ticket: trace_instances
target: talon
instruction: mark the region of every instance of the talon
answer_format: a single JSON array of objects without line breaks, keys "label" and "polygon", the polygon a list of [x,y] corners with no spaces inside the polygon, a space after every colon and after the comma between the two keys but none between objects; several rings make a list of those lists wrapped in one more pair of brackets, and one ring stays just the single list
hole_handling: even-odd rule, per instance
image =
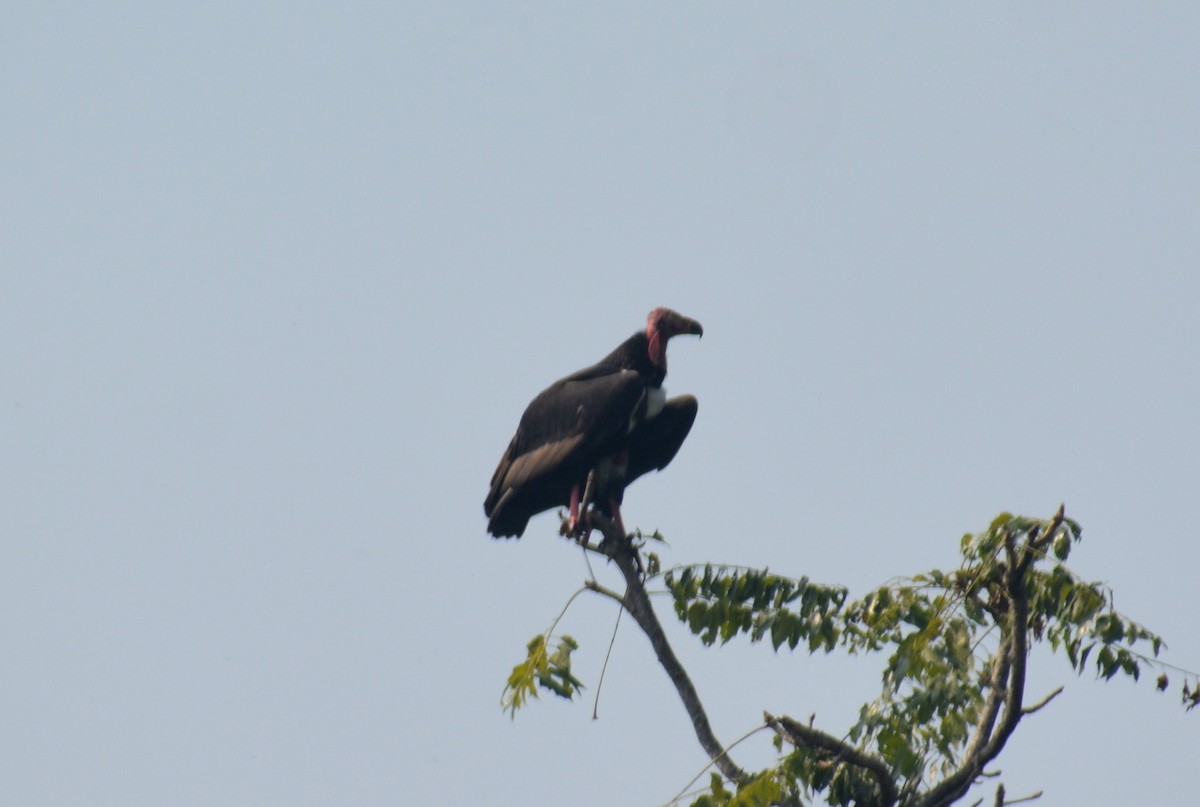
[{"label": "talon", "polygon": [[590,535],[592,527],[589,512],[584,512],[580,514],[571,537],[578,543],[585,548],[589,545]]}]

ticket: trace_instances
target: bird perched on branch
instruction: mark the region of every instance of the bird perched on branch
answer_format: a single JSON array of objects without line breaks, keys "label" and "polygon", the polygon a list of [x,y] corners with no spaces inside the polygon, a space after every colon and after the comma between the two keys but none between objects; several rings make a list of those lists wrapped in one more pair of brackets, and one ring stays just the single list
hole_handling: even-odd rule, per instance
[{"label": "bird perched on branch", "polygon": [[688,394],[667,400],[662,385],[667,372],[666,348],[671,337],[684,334],[703,335],[701,323],[660,306],[649,313],[645,329],[634,334],[596,364],[558,380],[533,399],[522,416],[517,431],[495,470],[484,506],[489,533],[495,537],[521,537],[531,516],[562,505],[569,509],[568,533],[577,536],[587,534],[586,515],[588,504],[614,520],[624,535],[619,509],[627,486],[647,471],[663,469],[673,459],[693,425],[698,406],[696,398]]}]

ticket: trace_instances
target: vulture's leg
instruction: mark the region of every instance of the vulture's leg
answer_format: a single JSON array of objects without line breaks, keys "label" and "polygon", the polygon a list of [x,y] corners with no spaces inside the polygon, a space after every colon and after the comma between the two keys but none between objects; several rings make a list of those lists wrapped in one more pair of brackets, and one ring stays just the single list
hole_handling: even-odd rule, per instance
[{"label": "vulture's leg", "polygon": [[581,544],[587,545],[589,534],[591,530],[590,526],[587,522],[587,509],[591,503],[593,493],[595,478],[595,471],[589,472],[582,496],[579,502],[579,526],[576,530],[576,534]]},{"label": "vulture's leg", "polygon": [[589,474],[582,495],[580,493],[580,486],[577,484],[572,487],[570,501],[569,534],[574,537],[582,543],[587,544],[587,534],[590,530],[586,527],[586,512],[591,499],[594,482],[594,472]]},{"label": "vulture's leg", "polygon": [[610,511],[612,515],[612,519],[622,537],[628,536],[620,513],[620,503],[614,498],[610,498],[609,503]]},{"label": "vulture's leg", "polygon": [[569,515],[568,530],[570,535],[574,535],[579,521],[580,501],[580,488],[578,484],[574,484],[571,489],[569,504]]},{"label": "vulture's leg", "polygon": [[588,474],[585,488],[580,503],[581,511],[585,511],[591,503],[593,493],[595,478],[595,472],[593,471]]}]

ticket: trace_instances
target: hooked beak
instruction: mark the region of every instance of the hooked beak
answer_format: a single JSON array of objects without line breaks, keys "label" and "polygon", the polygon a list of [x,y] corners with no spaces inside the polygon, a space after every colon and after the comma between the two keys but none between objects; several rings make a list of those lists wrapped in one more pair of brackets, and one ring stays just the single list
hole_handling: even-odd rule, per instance
[{"label": "hooked beak", "polygon": [[693,335],[702,336],[703,332],[702,325],[697,321],[679,314],[673,311],[667,310],[663,314],[658,324],[660,331],[669,337],[679,335]]}]

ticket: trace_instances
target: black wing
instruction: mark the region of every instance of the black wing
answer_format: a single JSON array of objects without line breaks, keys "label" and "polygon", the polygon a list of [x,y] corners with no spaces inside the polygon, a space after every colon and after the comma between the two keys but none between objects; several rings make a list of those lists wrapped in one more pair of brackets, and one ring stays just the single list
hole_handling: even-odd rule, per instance
[{"label": "black wing", "polygon": [[489,518],[489,532],[496,537],[521,536],[530,517],[545,510],[567,504],[572,486],[579,483],[599,460],[616,450],[626,437],[632,419],[642,404],[646,389],[643,377],[633,370],[598,375],[590,368],[554,383],[531,402],[522,417],[517,432],[495,471],[484,508]]},{"label": "black wing", "polygon": [[642,422],[629,436],[629,458],[625,481],[626,487],[643,474],[653,470],[662,470],[672,461],[690,431],[698,411],[698,400],[692,395],[683,395],[668,400],[656,417]]}]

